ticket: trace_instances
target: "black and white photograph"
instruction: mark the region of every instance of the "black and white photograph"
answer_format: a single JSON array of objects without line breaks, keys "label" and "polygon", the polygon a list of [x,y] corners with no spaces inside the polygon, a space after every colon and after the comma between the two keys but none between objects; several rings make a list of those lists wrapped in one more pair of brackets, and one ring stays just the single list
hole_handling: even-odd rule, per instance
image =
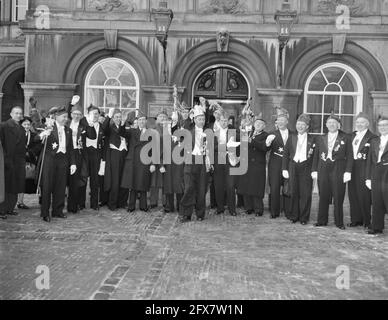
[{"label": "black and white photograph", "polygon": [[0,300],[101,301],[114,300],[144,303],[133,307],[139,318],[213,316],[248,317],[248,308],[244,301],[388,300],[388,39],[388,0],[0,0]]}]

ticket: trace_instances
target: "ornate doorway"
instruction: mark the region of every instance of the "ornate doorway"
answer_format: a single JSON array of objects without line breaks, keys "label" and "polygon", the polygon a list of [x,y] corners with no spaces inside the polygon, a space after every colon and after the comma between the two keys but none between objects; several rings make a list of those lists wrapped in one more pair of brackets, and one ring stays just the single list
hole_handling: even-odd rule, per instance
[{"label": "ornate doorway", "polygon": [[209,68],[202,72],[197,78],[194,83],[193,94],[193,106],[198,102],[200,97],[203,97],[210,101],[215,101],[221,105],[230,116],[234,117],[236,121],[240,118],[241,112],[250,96],[250,89],[245,76],[238,70],[232,67],[225,65],[217,65]]}]

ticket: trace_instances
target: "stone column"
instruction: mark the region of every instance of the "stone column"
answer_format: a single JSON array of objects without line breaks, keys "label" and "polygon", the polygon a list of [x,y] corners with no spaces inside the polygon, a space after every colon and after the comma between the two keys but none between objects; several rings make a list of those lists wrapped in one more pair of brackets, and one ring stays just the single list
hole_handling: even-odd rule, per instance
[{"label": "stone column", "polygon": [[22,88],[24,89],[25,105],[25,114],[30,114],[30,109],[29,98],[34,97],[37,101],[37,105],[40,111],[48,111],[51,107],[56,106],[65,106],[67,107],[71,100],[78,85],[76,84],[50,83],[35,83],[27,82],[22,84]]},{"label": "stone column", "polygon": [[2,101],[4,94],[2,93],[0,93],[0,122],[2,122]]},{"label": "stone column", "polygon": [[287,109],[290,115],[290,124],[292,128],[295,124],[298,113],[299,100],[304,90],[292,89],[262,89],[258,88],[257,91],[259,98],[259,102],[260,110],[255,111],[257,114],[261,112],[263,113],[263,117],[268,121],[267,131],[270,131],[274,129],[274,121],[273,115],[276,113],[274,108],[278,106]]}]

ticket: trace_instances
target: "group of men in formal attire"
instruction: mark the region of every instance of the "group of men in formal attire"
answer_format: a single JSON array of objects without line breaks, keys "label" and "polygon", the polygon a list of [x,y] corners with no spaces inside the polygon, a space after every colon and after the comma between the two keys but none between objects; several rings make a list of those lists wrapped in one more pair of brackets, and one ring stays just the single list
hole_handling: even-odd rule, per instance
[{"label": "group of men in formal attire", "polygon": [[[183,223],[191,221],[194,212],[199,222],[206,218],[206,196],[209,191],[214,200],[215,214],[224,214],[226,207],[231,215],[237,216],[237,196],[242,200],[246,214],[260,216],[264,215],[264,200],[268,176],[270,215],[273,220],[283,214],[294,223],[308,224],[310,218],[314,180],[318,181],[319,195],[319,205],[317,227],[328,226],[329,206],[334,203],[334,220],[337,228],[345,229],[343,208],[347,183],[350,203],[351,227],[365,227],[370,234],[382,233],[384,229],[384,219],[388,209],[388,118],[379,118],[377,123],[379,137],[369,130],[370,120],[363,112],[356,117],[356,132],[350,135],[341,130],[341,120],[333,114],[328,117],[326,124],[328,133],[321,136],[308,134],[311,123],[310,116],[303,114],[296,121],[296,131],[289,130],[289,115],[286,110],[279,108],[275,117],[276,130],[269,133],[265,131],[267,122],[260,116],[247,117],[237,129],[229,124],[227,114],[220,108],[211,108],[204,102],[191,109],[187,108],[170,116],[163,111],[159,112],[151,135],[147,116],[139,112],[135,126],[120,109],[111,109],[107,115],[91,104],[85,117],[77,104],[68,108],[55,107],[50,110],[44,129],[35,138],[42,146],[37,169],[37,179],[41,197],[41,216],[45,222],[51,222],[52,218],[66,218],[65,207],[67,203],[67,213],[75,214],[85,209],[86,197],[90,194],[90,208],[97,211],[106,204],[111,212],[123,208],[133,213],[139,200],[139,210],[146,212],[157,207],[161,198],[166,213],[179,211],[179,220]],[[23,110],[16,106],[12,111],[10,120],[0,125],[0,138],[4,160],[4,200],[0,207],[0,216],[3,220],[9,215],[15,215],[17,194],[22,193],[25,168],[26,136],[20,124],[23,117]]]}]

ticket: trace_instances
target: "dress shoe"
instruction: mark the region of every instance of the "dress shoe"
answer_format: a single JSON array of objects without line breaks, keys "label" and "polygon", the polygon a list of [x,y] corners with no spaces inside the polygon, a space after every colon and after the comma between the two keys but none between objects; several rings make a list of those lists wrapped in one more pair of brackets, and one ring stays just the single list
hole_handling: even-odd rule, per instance
[{"label": "dress shoe", "polygon": [[129,208],[128,208],[127,212],[131,213],[135,212],[135,209]]},{"label": "dress shoe", "polygon": [[277,219],[279,217],[272,215],[271,215],[270,219]]},{"label": "dress shoe", "polygon": [[[141,212],[148,213],[150,210],[150,208],[146,208],[144,209],[140,209]],[[151,208],[152,210],[152,207]]]},{"label": "dress shoe", "polygon": [[383,234],[383,231],[379,230],[370,230],[369,229],[368,234],[371,235]]},{"label": "dress shoe", "polygon": [[20,209],[25,210],[29,210],[30,208],[23,203],[19,204],[16,206]]},{"label": "dress shoe", "polygon": [[291,220],[292,223],[295,224],[299,221],[297,220]]},{"label": "dress shoe", "polygon": [[304,221],[300,223],[302,224],[300,225],[306,226],[308,223]]},{"label": "dress shoe", "polygon": [[249,210],[247,211],[246,212],[247,215],[251,215],[255,212],[253,210]]},{"label": "dress shoe", "polygon": [[338,226],[338,229],[343,230],[347,229],[344,227],[346,226]]},{"label": "dress shoe", "polygon": [[237,216],[237,213],[235,212],[230,213],[231,216]]},{"label": "dress shoe", "polygon": [[364,224],[364,229],[369,229],[367,230],[371,229],[371,225],[369,224]]},{"label": "dress shoe", "polygon": [[256,217],[261,217],[265,214],[262,212],[257,212],[256,215]]},{"label": "dress shoe", "polygon": [[327,224],[316,223],[314,226],[317,227],[327,227]]},{"label": "dress shoe", "polygon": [[67,219],[67,216],[65,214],[61,214],[57,216],[54,217],[61,219]]},{"label": "dress shoe", "polygon": [[48,223],[51,223],[51,218],[49,217],[44,217],[43,220],[44,221]]},{"label": "dress shoe", "polygon": [[5,220],[7,219],[7,215],[2,213],[0,213],[0,219]]},{"label": "dress shoe", "polygon": [[[152,210],[157,208],[159,206],[155,205],[151,205],[150,208]],[[142,211],[143,211],[143,210],[142,209]]]},{"label": "dress shoe", "polygon": [[351,228],[359,227],[363,226],[363,223],[352,223],[354,222],[350,223],[347,225],[350,229]]},{"label": "dress shoe", "polygon": [[7,212],[7,215],[12,216],[18,216],[18,213],[14,211],[9,211],[11,212]]},{"label": "dress shoe", "polygon": [[224,211],[218,211],[217,210],[216,215],[220,215],[224,214]]},{"label": "dress shoe", "polygon": [[187,217],[180,217],[179,220],[179,222],[183,224],[186,223],[191,222],[191,218]]},{"label": "dress shoe", "polygon": [[78,207],[80,208],[79,209],[80,211],[85,210],[86,207],[83,205]]},{"label": "dress shoe", "polygon": [[205,220],[205,218],[201,217],[196,219],[198,220],[197,221],[201,222]]}]

